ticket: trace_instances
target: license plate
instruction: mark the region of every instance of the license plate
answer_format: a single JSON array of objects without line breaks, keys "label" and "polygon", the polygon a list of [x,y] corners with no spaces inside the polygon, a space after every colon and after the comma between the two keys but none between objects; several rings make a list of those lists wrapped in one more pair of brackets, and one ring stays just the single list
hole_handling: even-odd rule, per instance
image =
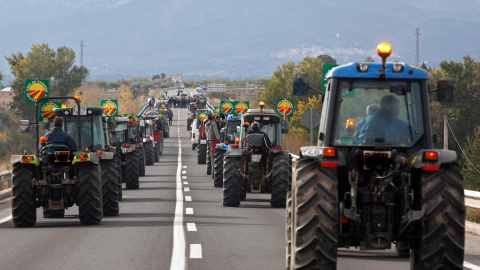
[{"label": "license plate", "polygon": [[254,162],[260,162],[262,155],[252,155],[251,159],[253,163]]},{"label": "license plate", "polygon": [[375,167],[384,165],[390,159],[391,155],[391,151],[364,151],[364,170],[369,170],[374,168]]},{"label": "license plate", "polygon": [[206,140],[200,140],[200,144],[206,144]]},{"label": "license plate", "polygon": [[70,156],[70,152],[68,151],[55,151],[54,154],[55,157],[54,162],[69,162]]}]

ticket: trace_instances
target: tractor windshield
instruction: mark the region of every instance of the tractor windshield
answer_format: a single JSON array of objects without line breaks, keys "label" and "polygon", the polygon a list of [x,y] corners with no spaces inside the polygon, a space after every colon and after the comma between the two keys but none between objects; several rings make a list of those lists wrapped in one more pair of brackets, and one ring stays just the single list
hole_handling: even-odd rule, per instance
[{"label": "tractor windshield", "polygon": [[234,143],[236,138],[240,137],[241,123],[241,121],[229,121],[227,124],[226,132],[225,136],[225,140],[230,142],[233,143]]},{"label": "tractor windshield", "polygon": [[[272,144],[272,148],[276,146],[280,147],[282,146],[281,135],[281,131],[280,124],[278,123],[273,123],[259,122],[261,128],[260,130],[266,133]],[[248,127],[247,132],[250,131],[250,127]]]},{"label": "tractor windshield", "polygon": [[129,126],[128,128],[128,132],[129,142],[134,143],[136,142],[136,137],[138,134],[138,127],[136,126]]},{"label": "tractor windshield", "polygon": [[335,127],[334,128],[334,145],[354,145],[377,146],[411,146],[423,135],[424,131],[420,85],[420,82],[392,81],[362,81],[339,81],[339,90],[341,93],[341,97],[337,98]]},{"label": "tractor windshield", "polygon": [[[65,131],[72,137],[76,144],[78,148],[88,148],[91,144],[95,150],[105,150],[105,139],[102,124],[102,120],[100,116],[93,116],[81,117],[81,138],[82,142],[80,144],[79,142],[77,124],[77,116],[69,116],[65,118]],[[91,132],[93,127],[93,133]]]}]

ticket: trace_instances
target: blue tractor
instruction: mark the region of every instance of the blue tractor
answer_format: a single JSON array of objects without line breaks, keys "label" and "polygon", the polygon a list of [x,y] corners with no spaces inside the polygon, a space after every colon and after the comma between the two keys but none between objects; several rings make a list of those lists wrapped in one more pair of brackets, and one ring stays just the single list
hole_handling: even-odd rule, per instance
[{"label": "blue tractor", "polygon": [[[358,247],[362,250],[389,250],[394,243],[399,256],[410,257],[411,269],[462,269],[464,256],[465,220],[464,187],[462,171],[454,151],[443,149],[433,149],[434,137],[430,118],[429,95],[433,91],[428,88],[429,75],[425,70],[402,63],[385,63],[391,52],[390,45],[382,43],[377,49],[383,63],[351,63],[334,68],[326,75],[328,83],[325,92],[317,146],[301,147],[301,157],[293,162],[292,192],[287,195],[286,258],[287,269],[337,269],[337,247]],[[453,86],[446,81],[438,81],[437,86],[437,97],[440,102],[452,100]],[[308,87],[308,74],[296,74],[294,82],[294,94],[305,94]]]},{"label": "blue tractor", "polygon": [[213,172],[212,176],[214,180],[214,187],[223,187],[223,169],[224,155],[227,150],[232,147],[235,148],[239,148],[240,135],[241,127],[241,118],[233,115],[228,115],[225,127],[221,129],[220,136],[221,138],[220,143],[216,144],[216,147],[214,157]]}]

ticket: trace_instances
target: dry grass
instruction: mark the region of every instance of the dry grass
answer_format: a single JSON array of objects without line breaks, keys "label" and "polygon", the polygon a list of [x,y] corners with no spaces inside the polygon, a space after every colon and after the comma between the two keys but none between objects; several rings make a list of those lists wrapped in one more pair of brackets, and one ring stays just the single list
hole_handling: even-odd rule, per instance
[{"label": "dry grass", "polygon": [[298,155],[300,152],[300,147],[309,145],[309,141],[305,139],[303,134],[299,134],[294,132],[291,132],[287,134],[282,134],[282,142],[283,148],[287,150],[291,153]]},{"label": "dry grass", "polygon": [[478,209],[467,207],[466,216],[466,220],[469,221],[477,223],[480,223],[480,209]]}]

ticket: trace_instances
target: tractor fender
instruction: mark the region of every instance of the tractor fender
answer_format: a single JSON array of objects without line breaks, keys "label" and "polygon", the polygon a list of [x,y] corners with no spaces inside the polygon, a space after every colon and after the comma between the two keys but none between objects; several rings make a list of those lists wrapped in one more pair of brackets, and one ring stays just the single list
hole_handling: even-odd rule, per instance
[{"label": "tractor fender", "polygon": [[434,162],[429,161],[428,163],[434,165],[438,165],[445,164],[453,162],[457,160],[457,154],[456,152],[452,150],[440,149],[424,149],[414,154],[411,160],[411,165],[412,167],[420,170],[427,161],[424,158],[424,153],[427,152],[437,152],[438,154],[438,161]]},{"label": "tractor fender", "polygon": [[103,160],[112,160],[114,157],[115,153],[113,152],[103,152],[101,158]]},{"label": "tractor fender", "polygon": [[244,149],[238,148],[229,148],[225,153],[225,157],[230,156],[235,157],[239,157],[243,155],[244,151]]}]

